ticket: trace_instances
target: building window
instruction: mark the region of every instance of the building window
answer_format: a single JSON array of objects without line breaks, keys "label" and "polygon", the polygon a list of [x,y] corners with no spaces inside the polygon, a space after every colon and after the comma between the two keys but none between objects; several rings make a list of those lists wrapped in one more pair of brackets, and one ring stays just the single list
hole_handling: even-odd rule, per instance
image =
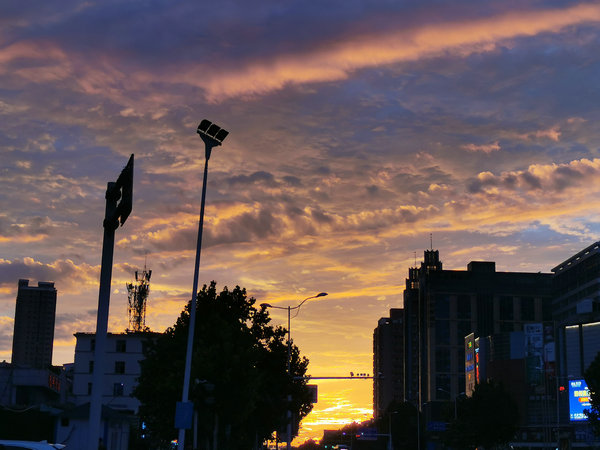
[{"label": "building window", "polygon": [[90,342],[90,351],[95,351],[95,339],[91,339]]},{"label": "building window", "polygon": [[464,340],[465,337],[473,332],[472,326],[470,320],[459,320],[456,325],[457,329],[457,344],[459,345],[463,344]]},{"label": "building window", "polygon": [[435,352],[436,368],[436,372],[450,372],[451,368],[450,366],[451,362],[450,353],[450,349],[446,347],[438,347]]},{"label": "building window", "polygon": [[466,295],[459,295],[457,298],[457,319],[471,319],[471,301],[470,296]]},{"label": "building window", "polygon": [[[459,374],[464,373],[465,369],[465,365],[466,361],[465,360],[465,354],[464,347],[459,347],[456,354],[457,367]],[[463,382],[464,380],[464,375],[463,377]],[[464,391],[464,389],[460,392]]]},{"label": "building window", "polygon": [[123,353],[127,352],[126,351],[126,341],[124,340],[117,340],[116,343],[116,352]]},{"label": "building window", "polygon": [[544,322],[548,322],[552,321],[552,309],[550,300],[542,303],[543,307],[542,308],[542,319]]},{"label": "building window", "polygon": [[93,373],[94,367],[94,361],[92,360],[90,361],[89,362],[89,373]]},{"label": "building window", "polygon": [[436,320],[435,325],[436,338],[436,342],[442,344],[446,344],[450,342],[450,328],[448,320]]},{"label": "building window", "polygon": [[501,296],[500,299],[500,315],[499,320],[514,320],[513,297],[509,296]]},{"label": "building window", "polygon": [[534,298],[530,297],[521,297],[521,320],[526,321],[535,321],[535,305]]},{"label": "building window", "polygon": [[116,361],[115,363],[115,367],[114,372],[117,374],[124,374],[125,372],[125,361]]},{"label": "building window", "polygon": [[92,393],[92,383],[90,382],[88,382],[87,387],[87,395],[91,395]]},{"label": "building window", "polygon": [[435,308],[434,312],[435,316],[435,319],[449,319],[450,301],[449,296],[444,294],[439,294],[435,296]]},{"label": "building window", "polygon": [[113,396],[115,397],[119,397],[123,396],[124,391],[124,387],[123,383],[114,383],[113,388]]}]

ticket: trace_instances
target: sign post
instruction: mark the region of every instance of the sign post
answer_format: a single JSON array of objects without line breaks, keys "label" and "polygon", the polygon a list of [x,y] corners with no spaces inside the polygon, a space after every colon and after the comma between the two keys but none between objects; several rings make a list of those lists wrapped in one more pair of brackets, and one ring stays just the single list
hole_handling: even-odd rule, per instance
[{"label": "sign post", "polygon": [[103,386],[103,375],[105,371],[104,357],[106,349],[107,329],[108,321],[115,232],[119,225],[123,225],[131,212],[132,208],[134,155],[132,154],[127,164],[116,181],[108,183],[105,197],[106,201],[105,216],[103,223],[104,232],[103,243],[96,331],[91,398],[90,402],[88,436],[88,450],[97,450],[99,445]]}]

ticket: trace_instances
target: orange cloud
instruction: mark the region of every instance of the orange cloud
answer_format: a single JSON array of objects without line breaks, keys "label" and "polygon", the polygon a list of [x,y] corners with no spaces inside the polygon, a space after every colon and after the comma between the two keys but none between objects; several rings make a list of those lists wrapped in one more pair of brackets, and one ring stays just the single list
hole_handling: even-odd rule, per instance
[{"label": "orange cloud", "polygon": [[480,145],[470,144],[463,145],[462,148],[468,151],[473,152],[477,152],[490,153],[494,151],[499,151],[501,148],[497,140],[493,143]]},{"label": "orange cloud", "polygon": [[39,60],[43,59],[48,60],[63,61],[67,60],[67,54],[55,45],[47,43],[28,41],[18,42],[0,49],[0,64],[6,67],[11,62],[18,59],[24,59]]},{"label": "orange cloud", "polygon": [[0,236],[0,242],[17,242],[26,243],[37,242],[45,239],[49,235],[45,234],[38,234],[36,235],[32,235],[26,236],[28,235],[12,236],[7,237],[5,236]]},{"label": "orange cloud", "polygon": [[261,94],[288,86],[313,82],[324,82],[344,79],[354,70],[408,61],[431,56],[446,51],[454,51],[464,55],[491,49],[499,42],[523,36],[532,36],[546,32],[558,32],[569,26],[600,21],[600,6],[596,4],[580,4],[568,8],[543,11],[531,11],[513,12],[493,17],[472,20],[467,22],[459,21],[406,29],[367,36],[361,35],[303,53],[280,55],[268,61],[257,61],[235,69],[213,70],[199,78],[195,69],[176,77],[181,81],[204,87],[208,100],[217,101],[223,98]]},{"label": "orange cloud", "polygon": [[[526,140],[539,139],[545,138],[557,142],[560,140],[561,132],[558,126],[555,126],[550,128],[541,130],[537,130],[532,132],[517,135],[518,138]],[[570,121],[570,119],[566,122],[571,123],[576,123]]]}]

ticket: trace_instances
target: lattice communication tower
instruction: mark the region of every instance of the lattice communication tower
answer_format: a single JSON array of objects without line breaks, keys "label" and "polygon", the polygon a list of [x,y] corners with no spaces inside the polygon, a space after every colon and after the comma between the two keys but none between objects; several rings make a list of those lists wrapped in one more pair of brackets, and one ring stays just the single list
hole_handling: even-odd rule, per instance
[{"label": "lattice communication tower", "polygon": [[139,332],[146,330],[145,322],[146,312],[146,304],[150,289],[150,281],[152,270],[147,270],[145,265],[143,270],[140,274],[137,270],[135,273],[135,283],[127,283],[126,285],[128,293],[128,306],[129,326],[128,331]]}]

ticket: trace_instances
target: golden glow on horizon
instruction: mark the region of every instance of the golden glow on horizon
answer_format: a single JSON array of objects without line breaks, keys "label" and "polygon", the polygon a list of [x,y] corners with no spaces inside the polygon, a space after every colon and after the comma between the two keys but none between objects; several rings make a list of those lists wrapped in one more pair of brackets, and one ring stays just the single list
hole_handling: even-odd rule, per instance
[{"label": "golden glow on horizon", "polygon": [[354,422],[361,422],[372,418],[372,383],[368,380],[319,380],[318,385],[319,396],[318,403],[314,405],[313,411],[302,421],[300,434],[293,442],[297,445],[310,438],[317,440],[321,439],[325,429],[338,429],[347,424]]}]

